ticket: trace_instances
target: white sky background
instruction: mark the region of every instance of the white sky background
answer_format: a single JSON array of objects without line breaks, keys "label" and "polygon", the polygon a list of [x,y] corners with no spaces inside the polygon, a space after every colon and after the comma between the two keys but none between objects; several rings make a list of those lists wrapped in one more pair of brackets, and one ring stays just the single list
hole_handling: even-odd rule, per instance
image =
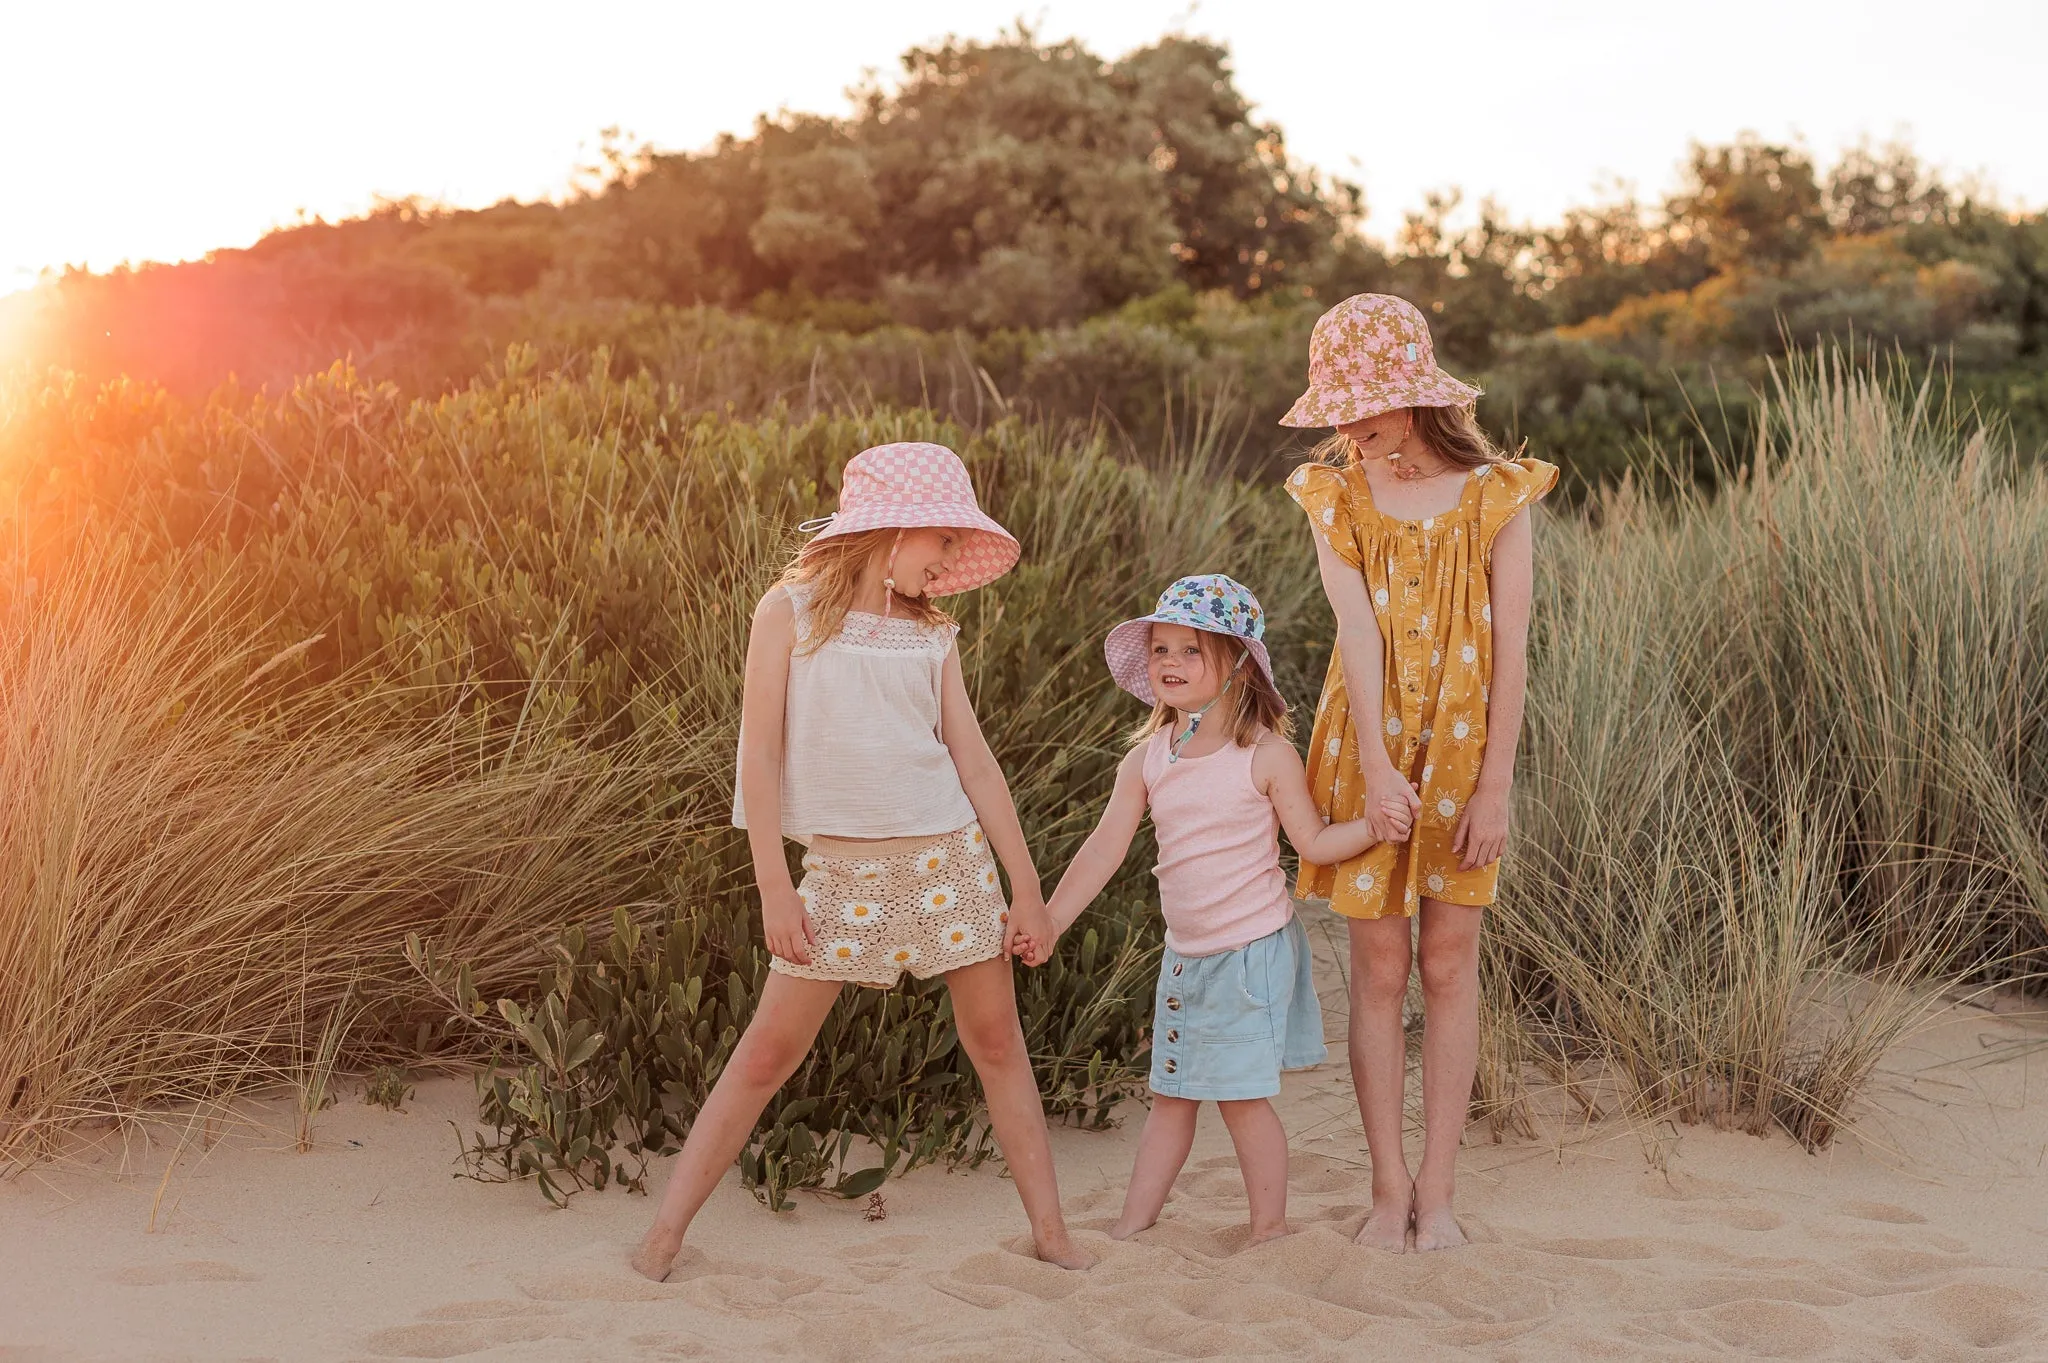
[{"label": "white sky background", "polygon": [[1365,184],[1374,235],[1388,238],[1427,190],[1454,185],[1501,200],[1515,219],[1543,221],[1625,179],[1653,198],[1671,185],[1689,140],[1725,141],[1744,129],[1803,141],[1824,163],[1854,141],[1907,135],[1924,157],[1957,177],[1980,176],[2014,204],[2048,203],[2047,6],[2034,0],[1950,0],[1946,3],[1725,0],[1720,5],[1472,0],[1453,6],[1326,0],[1115,0],[1027,5],[1020,0],[733,0],[660,3],[408,0],[127,3],[0,0],[0,294],[28,284],[47,266],[181,259],[249,242],[303,210],[333,218],[365,210],[376,196],[418,194],[463,205],[560,194],[611,124],[664,149],[693,149],[778,107],[838,113],[864,67],[892,75],[902,49],[952,33],[987,38],[1021,15],[1047,38],[1075,36],[1110,58],[1176,27],[1229,44],[1240,89],[1284,129],[1296,157]]}]

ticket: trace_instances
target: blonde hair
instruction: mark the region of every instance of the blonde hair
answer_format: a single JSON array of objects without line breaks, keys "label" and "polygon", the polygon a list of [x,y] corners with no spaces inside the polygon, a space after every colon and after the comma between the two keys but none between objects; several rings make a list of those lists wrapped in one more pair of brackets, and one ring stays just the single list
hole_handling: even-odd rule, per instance
[{"label": "blonde hair", "polygon": [[[1207,718],[1228,725],[1232,744],[1244,748],[1255,744],[1262,730],[1269,730],[1283,739],[1291,737],[1293,726],[1288,705],[1264,671],[1250,656],[1244,642],[1232,636],[1208,630],[1197,630],[1198,643],[1205,661],[1213,670],[1233,678],[1227,692],[1221,696]],[[1172,725],[1177,707],[1159,699],[1151,715],[1132,734],[1133,747]]]},{"label": "blonde hair", "polygon": [[[1413,422],[1413,431],[1431,451],[1452,465],[1469,470],[1505,462],[1508,458],[1479,427],[1472,407],[1427,407],[1407,408]],[[1356,463],[1358,458],[1355,442],[1342,432],[1337,432],[1319,443],[1310,454],[1315,462],[1331,464]]]},{"label": "blonde hair", "polygon": [[[798,553],[778,579],[776,586],[801,583],[811,586],[809,610],[810,634],[798,652],[813,653],[838,635],[852,606],[863,574],[877,555],[887,551],[901,531],[893,528],[880,528],[813,541]],[[951,617],[928,597],[892,592],[892,614],[898,612],[922,625],[935,627],[953,623]]]}]

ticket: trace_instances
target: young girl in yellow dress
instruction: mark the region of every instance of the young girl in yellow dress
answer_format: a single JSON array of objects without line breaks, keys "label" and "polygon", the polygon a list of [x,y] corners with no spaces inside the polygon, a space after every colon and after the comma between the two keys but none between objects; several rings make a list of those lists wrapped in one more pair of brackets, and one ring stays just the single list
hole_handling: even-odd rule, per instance
[{"label": "young girl in yellow dress", "polygon": [[[1478,943],[1483,907],[1491,904],[1508,826],[1510,789],[1524,703],[1533,552],[1530,517],[1517,514],[1552,488],[1558,470],[1537,460],[1507,460],[1482,435],[1471,413],[1479,391],[1438,370],[1424,316],[1410,303],[1388,295],[1358,295],[1321,317],[1311,341],[1310,386],[1282,423],[1337,431],[1286,484],[1309,518],[1338,634],[1309,745],[1308,775],[1320,812],[1332,822],[1380,818],[1385,801],[1406,799],[1415,817],[1410,838],[1397,841],[1390,825],[1367,851],[1337,866],[1300,865],[1298,895],[1323,899],[1348,920],[1351,964],[1350,1060],[1372,1165],[1373,1205],[1358,1241],[1396,1251],[1442,1249],[1465,1243],[1452,1209],[1456,1162],[1476,1069],[1478,1040]],[[1422,1086],[1426,1135],[1421,1165],[1411,1178],[1402,1141],[1405,1050],[1402,1013],[1414,956],[1418,942],[1424,1007]]]}]

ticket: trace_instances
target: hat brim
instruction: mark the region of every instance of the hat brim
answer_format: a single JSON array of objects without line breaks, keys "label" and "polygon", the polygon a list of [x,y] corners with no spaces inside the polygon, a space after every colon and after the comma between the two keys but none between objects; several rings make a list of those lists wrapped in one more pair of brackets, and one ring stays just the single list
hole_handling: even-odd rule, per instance
[{"label": "hat brim", "polygon": [[876,529],[947,528],[965,531],[965,539],[952,567],[932,582],[925,594],[935,597],[965,592],[994,581],[1016,565],[1022,550],[1014,536],[971,502],[926,502],[906,505],[880,505],[835,515],[804,547],[803,554],[830,538]]},{"label": "hat brim", "polygon": [[1269,653],[1263,641],[1206,627],[1191,619],[1163,613],[1154,614],[1124,621],[1112,629],[1105,638],[1104,653],[1111,675],[1119,687],[1150,706],[1159,702],[1149,680],[1148,658],[1150,627],[1156,623],[1180,624],[1207,633],[1215,633],[1244,645],[1270,685],[1275,685]]},{"label": "hat brim", "polygon": [[1279,423],[1284,426],[1306,428],[1336,427],[1409,407],[1461,407],[1475,402],[1484,391],[1439,371],[1425,377],[1328,389],[1312,387],[1302,394]]}]

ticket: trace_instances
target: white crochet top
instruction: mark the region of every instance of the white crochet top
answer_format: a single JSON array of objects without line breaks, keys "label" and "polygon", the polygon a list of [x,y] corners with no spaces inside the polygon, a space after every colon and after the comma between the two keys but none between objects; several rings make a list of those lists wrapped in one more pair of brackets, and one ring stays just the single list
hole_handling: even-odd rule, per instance
[{"label": "white crochet top", "polygon": [[[810,652],[809,586],[791,583],[783,588],[794,608],[796,645],[789,660],[781,786],[782,832],[803,842],[816,835],[858,838],[943,834],[968,826],[976,817],[940,733],[942,667],[953,645],[957,626],[927,627],[911,620],[850,611],[836,637]],[[736,765],[733,825],[747,827]]]}]

